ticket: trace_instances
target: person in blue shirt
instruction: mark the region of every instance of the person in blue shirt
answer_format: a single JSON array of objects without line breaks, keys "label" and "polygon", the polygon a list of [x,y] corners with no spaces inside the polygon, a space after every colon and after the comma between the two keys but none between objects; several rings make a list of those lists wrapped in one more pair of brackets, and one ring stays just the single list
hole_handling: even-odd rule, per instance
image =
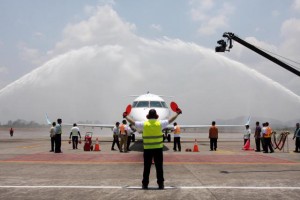
[{"label": "person in blue shirt", "polygon": [[299,123],[296,124],[296,129],[294,135],[293,140],[296,139],[295,144],[295,151],[293,152],[298,152],[296,153],[300,152],[300,132]]}]

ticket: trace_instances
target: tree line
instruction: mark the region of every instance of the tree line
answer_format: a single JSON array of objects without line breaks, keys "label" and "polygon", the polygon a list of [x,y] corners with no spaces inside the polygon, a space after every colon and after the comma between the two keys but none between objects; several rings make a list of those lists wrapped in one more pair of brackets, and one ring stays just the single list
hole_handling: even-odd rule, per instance
[{"label": "tree line", "polygon": [[18,119],[14,121],[13,120],[9,120],[6,124],[1,124],[0,122],[0,126],[2,127],[6,127],[23,128],[39,128],[46,127],[49,125],[41,124],[40,124],[34,121],[27,121],[22,119]]}]

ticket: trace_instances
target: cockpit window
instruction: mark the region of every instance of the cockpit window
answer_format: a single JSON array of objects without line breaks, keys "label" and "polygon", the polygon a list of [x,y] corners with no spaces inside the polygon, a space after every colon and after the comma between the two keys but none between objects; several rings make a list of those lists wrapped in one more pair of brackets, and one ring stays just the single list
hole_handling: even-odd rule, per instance
[{"label": "cockpit window", "polygon": [[158,101],[150,101],[150,107],[162,107],[161,103]]},{"label": "cockpit window", "polygon": [[137,107],[147,107],[148,109],[149,105],[149,101],[139,101],[136,106]]},{"label": "cockpit window", "polygon": [[[147,101],[134,101],[132,105],[132,107],[143,108],[148,108],[150,106],[150,107],[159,108],[168,108],[167,104],[165,102],[161,101],[149,101],[151,102]],[[150,105],[149,104],[150,102]]]},{"label": "cockpit window", "polygon": [[132,107],[136,107],[136,106],[138,102],[136,101],[134,101],[132,105]]},{"label": "cockpit window", "polygon": [[164,108],[168,108],[167,104],[165,102],[161,102],[161,103]]}]

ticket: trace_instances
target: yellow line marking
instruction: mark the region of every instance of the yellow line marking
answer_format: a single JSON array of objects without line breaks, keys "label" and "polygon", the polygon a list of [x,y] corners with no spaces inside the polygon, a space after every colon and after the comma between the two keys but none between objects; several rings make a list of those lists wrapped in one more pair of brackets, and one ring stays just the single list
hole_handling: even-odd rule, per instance
[{"label": "yellow line marking", "polygon": [[34,148],[42,146],[40,144],[38,145],[24,146],[20,146],[16,148],[26,148],[24,149],[29,148]]}]

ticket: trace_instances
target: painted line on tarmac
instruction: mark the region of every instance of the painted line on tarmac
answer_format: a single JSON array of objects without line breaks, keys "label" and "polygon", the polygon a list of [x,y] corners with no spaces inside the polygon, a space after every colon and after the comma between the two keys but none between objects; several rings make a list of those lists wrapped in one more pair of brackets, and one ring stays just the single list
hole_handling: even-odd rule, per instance
[{"label": "painted line on tarmac", "polygon": [[60,188],[71,189],[121,189],[124,187],[120,186],[29,186],[23,185],[25,186],[0,186],[0,188],[22,188],[37,189],[39,188],[44,189],[42,188],[49,189],[47,188],[52,189],[58,188],[62,189]]},{"label": "painted line on tarmac", "polygon": [[30,148],[34,148],[42,146],[39,144],[38,145],[24,146],[19,146],[16,148],[23,148],[25,149]]},{"label": "painted line on tarmac", "polygon": [[[278,186],[271,187],[267,187],[261,186],[263,187],[249,186],[238,187],[236,186],[177,186],[179,187],[173,186],[166,186],[165,189],[228,189],[249,190],[300,190],[300,187],[276,187]],[[0,186],[0,188],[17,188],[38,189],[57,189],[55,188],[62,189],[62,188],[69,189],[142,189],[141,186],[61,186],[30,186],[26,185],[22,186],[14,186],[10,185],[12,186]],[[152,189],[157,189],[157,187],[149,187],[150,191]]]},{"label": "painted line on tarmac", "polygon": [[300,187],[275,187],[277,186],[272,187],[268,187],[262,186],[263,187],[249,186],[240,187],[230,186],[183,186],[178,188],[183,189],[242,189],[249,190],[247,189],[258,190],[274,190],[272,189],[279,190],[300,190]]},{"label": "painted line on tarmac", "polygon": [[[101,164],[105,165],[114,164],[119,165],[120,163],[125,164],[143,164],[143,162],[142,161],[138,162],[134,161],[133,162],[129,161],[117,161],[113,162],[99,161],[52,161],[44,161],[24,160],[0,160],[0,163],[17,163],[38,164],[54,164],[52,165],[61,164],[88,164],[92,165],[97,164],[97,165]],[[276,165],[299,165],[300,163],[300,162],[298,162],[292,161],[291,163],[281,162],[276,163],[270,162],[164,162],[164,165],[271,165],[269,164]]]}]

